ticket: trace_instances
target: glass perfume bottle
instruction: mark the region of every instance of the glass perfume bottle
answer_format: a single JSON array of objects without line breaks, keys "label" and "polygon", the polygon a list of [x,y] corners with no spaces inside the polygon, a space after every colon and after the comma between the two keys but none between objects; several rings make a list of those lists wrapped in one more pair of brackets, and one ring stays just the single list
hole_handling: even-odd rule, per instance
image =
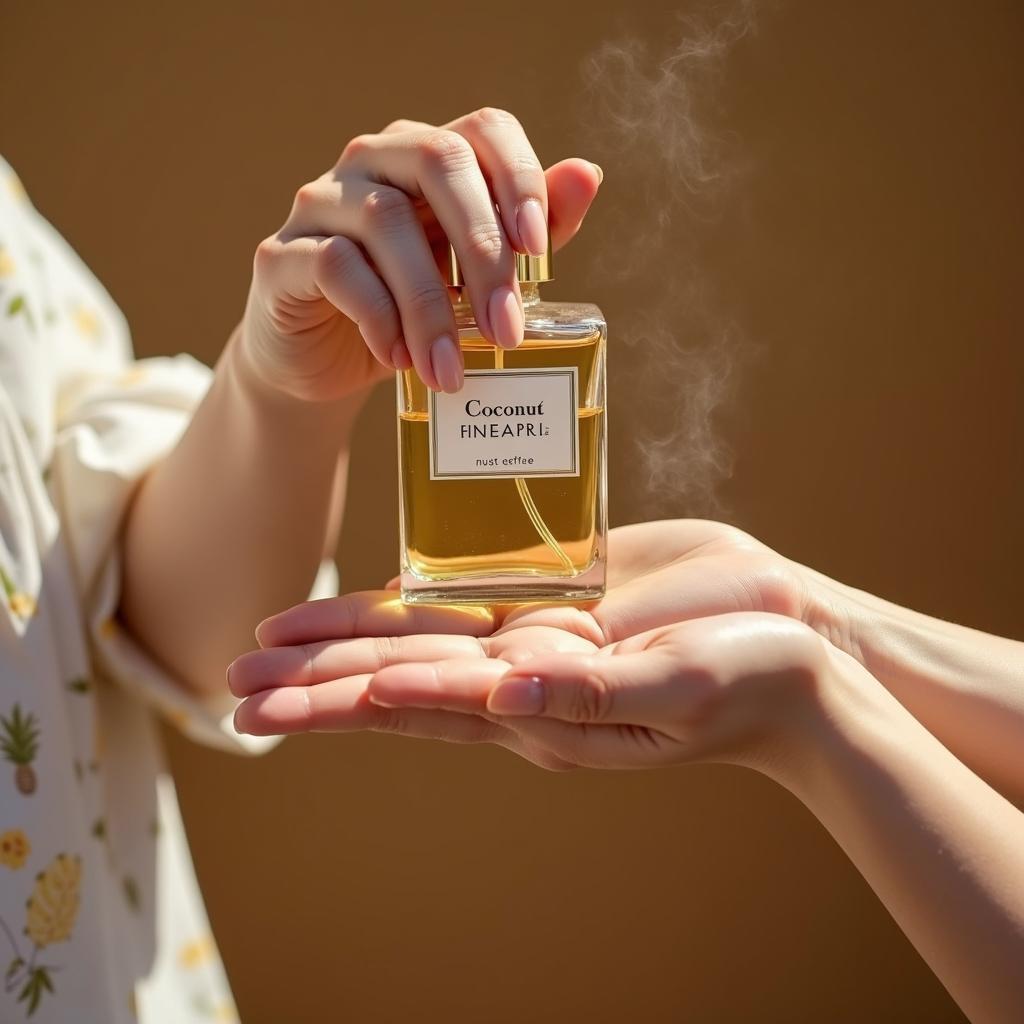
[{"label": "glass perfume bottle", "polygon": [[606,325],[600,310],[594,305],[541,301],[539,285],[552,279],[550,256],[516,258],[525,315],[525,340],[517,350],[504,350],[483,339],[470,307],[454,252],[449,253],[449,280],[466,372],[463,389],[454,395],[430,392],[411,369],[398,375],[397,388],[401,506],[401,596],[406,603],[500,604],[539,601],[587,601],[603,596],[605,586],[606,516],[606,424],[605,401]]}]

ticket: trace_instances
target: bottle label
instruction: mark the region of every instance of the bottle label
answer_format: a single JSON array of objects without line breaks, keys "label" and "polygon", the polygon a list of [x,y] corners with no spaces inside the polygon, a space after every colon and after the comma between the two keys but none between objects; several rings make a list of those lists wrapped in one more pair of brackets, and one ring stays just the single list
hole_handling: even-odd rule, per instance
[{"label": "bottle label", "polygon": [[578,372],[576,367],[561,368],[466,370],[464,388],[456,394],[430,392],[429,419],[430,479],[448,479],[539,477],[579,477]]}]

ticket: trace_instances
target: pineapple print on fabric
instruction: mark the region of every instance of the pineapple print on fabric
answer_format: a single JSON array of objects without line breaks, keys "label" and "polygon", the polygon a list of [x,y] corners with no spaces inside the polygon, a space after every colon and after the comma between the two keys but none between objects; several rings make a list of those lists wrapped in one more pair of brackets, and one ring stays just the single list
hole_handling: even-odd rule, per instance
[{"label": "pineapple print on fabric", "polygon": [[[133,495],[149,470],[173,450],[211,379],[209,370],[185,356],[135,362],[124,316],[85,265],[33,207],[10,168],[0,158],[0,1024],[206,1024],[234,1019],[230,993],[197,889],[172,785],[164,770],[156,714],[210,746],[257,753],[270,744],[234,734],[225,700],[203,701],[165,673],[117,622],[120,593],[118,546]],[[326,576],[314,597],[336,594],[334,577]]]},{"label": "pineapple print on fabric", "polygon": [[4,758],[14,766],[14,782],[18,792],[25,796],[30,796],[35,793],[38,784],[33,762],[37,756],[39,743],[39,730],[34,714],[22,712],[20,705],[16,703],[8,716],[0,716],[0,749]]},{"label": "pineapple print on fabric", "polygon": [[82,870],[80,857],[60,853],[36,878],[31,894],[26,902],[26,918],[22,930],[26,945],[22,946],[15,938],[15,930],[0,917],[0,928],[9,942],[13,956],[4,973],[4,995],[22,1006],[26,1017],[32,1017],[45,995],[55,993],[54,975],[61,965],[44,961],[46,948],[70,939],[78,913]]}]

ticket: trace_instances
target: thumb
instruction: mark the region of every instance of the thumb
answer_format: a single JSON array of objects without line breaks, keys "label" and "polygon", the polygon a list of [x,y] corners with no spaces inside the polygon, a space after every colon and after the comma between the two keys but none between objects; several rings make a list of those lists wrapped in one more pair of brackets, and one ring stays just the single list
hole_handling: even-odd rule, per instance
[{"label": "thumb", "polygon": [[576,723],[589,723],[655,725],[678,712],[688,690],[686,677],[666,651],[651,649],[635,653],[585,655],[555,654],[535,658],[518,664],[501,678],[488,697],[487,710],[492,714],[504,716],[540,716]]}]

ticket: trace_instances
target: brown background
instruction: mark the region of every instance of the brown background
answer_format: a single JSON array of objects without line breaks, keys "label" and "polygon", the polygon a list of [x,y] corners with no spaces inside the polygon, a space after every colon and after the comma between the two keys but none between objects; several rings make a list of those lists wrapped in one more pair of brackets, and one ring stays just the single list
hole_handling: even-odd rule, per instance
[{"label": "brown background", "polygon": [[[332,162],[346,138],[403,115],[439,120],[488,102],[516,110],[547,162],[578,150],[603,161],[607,184],[583,238],[560,261],[556,296],[600,302],[612,323],[612,517],[619,524],[665,509],[631,484],[632,418],[648,406],[626,364],[644,360],[643,346],[615,350],[644,302],[699,274],[746,337],[744,366],[717,428],[736,454],[733,476],[718,490],[731,518],[789,554],[839,577],[922,609],[1006,634],[1021,633],[1021,434],[1022,61],[1024,10],[1018,3],[851,2],[774,5],[726,61],[717,118],[743,171],[715,217],[677,218],[668,242],[645,285],[594,272],[594,256],[623,243],[613,213],[643,203],[628,154],[603,145],[594,109],[580,99],[580,61],[603,42],[634,34],[658,47],[676,33],[672,5],[633,4],[628,12],[581,1],[548,6],[279,4],[156,5],[11,5],[5,10],[0,77],[2,149],[42,207],[109,287],[130,318],[140,354],[189,350],[212,361],[242,308],[252,247],[284,217],[294,188]],[[196,863],[243,1017],[250,1024],[333,1021],[953,1021],[959,1013],[827,835],[791,797],[750,772],[714,766],[637,774],[545,774],[503,753],[365,736],[298,739],[255,763],[170,742]],[[392,395],[382,388],[363,419],[340,558],[349,588],[379,585],[396,567]],[[686,344],[687,310],[655,305],[667,328]],[[694,510],[685,496],[667,503],[678,515]]]}]

